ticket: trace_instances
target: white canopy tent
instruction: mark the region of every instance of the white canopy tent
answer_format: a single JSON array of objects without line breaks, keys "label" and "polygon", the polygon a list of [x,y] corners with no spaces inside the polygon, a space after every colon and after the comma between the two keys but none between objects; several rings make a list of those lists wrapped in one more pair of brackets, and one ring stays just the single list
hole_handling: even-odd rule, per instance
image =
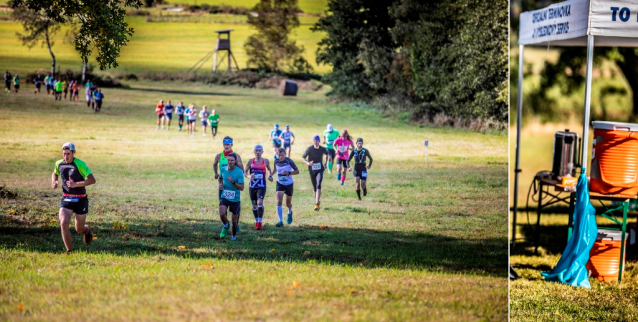
[{"label": "white canopy tent", "polygon": [[545,8],[533,11],[525,12],[520,15],[518,78],[516,154],[515,159],[515,184],[514,189],[512,235],[512,246],[515,245],[516,222],[518,203],[518,181],[520,154],[520,143],[523,88],[524,50],[525,46],[587,46],[586,88],[585,93],[582,145],[582,166],[586,167],[588,163],[588,139],[591,93],[593,54],[594,46],[603,47],[638,47],[638,0],[631,1],[627,0],[616,1],[606,0],[571,0],[551,5]]}]

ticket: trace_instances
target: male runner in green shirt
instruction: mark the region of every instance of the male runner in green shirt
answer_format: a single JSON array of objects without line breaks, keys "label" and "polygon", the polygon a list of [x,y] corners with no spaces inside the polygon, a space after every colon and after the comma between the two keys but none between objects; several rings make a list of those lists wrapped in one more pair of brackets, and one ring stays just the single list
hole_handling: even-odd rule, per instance
[{"label": "male runner in green shirt", "polygon": [[58,177],[62,179],[63,196],[60,204],[59,217],[61,228],[62,236],[68,255],[72,250],[72,238],[69,228],[71,217],[75,212],[75,227],[77,232],[83,235],[83,240],[86,245],[91,245],[92,237],[90,226],[85,224],[88,211],[88,200],[85,187],[94,184],[96,181],[92,173],[84,162],[74,157],[75,151],[74,143],[68,142],[62,146],[63,155],[63,159],[56,162],[52,178],[51,188],[55,189],[59,186]]},{"label": "male runner in green shirt", "polygon": [[338,138],[340,134],[338,130],[334,129],[332,125],[328,124],[326,129],[323,134],[324,139],[324,143],[328,151],[328,155],[326,159],[327,163],[327,167],[330,174],[332,171],[333,161],[336,155],[333,147],[334,141]]},{"label": "male runner in green shirt", "polygon": [[211,125],[212,138],[214,139],[217,133],[219,120],[219,114],[217,114],[215,109],[213,109],[208,117],[209,123],[210,127]]}]

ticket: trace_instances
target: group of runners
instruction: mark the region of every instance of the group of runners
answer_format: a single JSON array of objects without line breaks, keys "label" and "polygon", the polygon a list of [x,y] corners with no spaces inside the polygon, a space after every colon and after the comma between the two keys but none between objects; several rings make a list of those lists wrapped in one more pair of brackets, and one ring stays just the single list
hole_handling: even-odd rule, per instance
[{"label": "group of runners", "polygon": [[[271,167],[270,160],[263,157],[264,149],[262,145],[256,145],[253,150],[254,158],[249,159],[245,164],[239,154],[233,151],[233,139],[227,136],[222,139],[223,151],[215,156],[213,163],[214,177],[218,184],[219,204],[219,216],[223,225],[220,234],[220,238],[226,238],[230,231],[232,241],[240,231],[239,220],[241,213],[241,194],[245,189],[245,180],[248,180],[249,192],[256,229],[261,230],[263,226],[264,208],[264,200],[267,190],[267,182],[273,182],[273,176],[277,175],[275,190],[277,204],[276,209],[278,220],[275,227],[283,227],[284,198],[287,212],[286,223],[293,224],[293,212],[294,176],[300,173],[296,164],[290,157],[290,149],[295,139],[288,125],[285,132],[280,130],[277,124],[270,135],[276,154]],[[326,169],[331,174],[335,160],[337,165],[337,179],[343,186],[348,171],[353,171],[357,196],[360,201],[362,188],[363,196],[367,195],[366,183],[369,170],[373,161],[369,151],[363,147],[363,139],[358,138],[355,145],[347,129],[340,133],[329,124],[322,137],[315,135],[312,139],[313,144],[307,147],[302,156],[302,161],[306,164],[314,192],[315,202],[314,211],[320,211],[322,183]],[[89,204],[85,187],[97,181],[85,163],[75,157],[75,145],[69,141],[62,146],[63,158],[55,163],[51,186],[54,190],[61,184],[63,192],[59,214],[63,240],[67,253],[72,251],[72,241],[69,228],[71,217],[75,212],[75,227],[77,232],[84,235],[84,243],[88,245],[92,242],[91,227],[85,222]],[[167,106],[160,100],[158,115],[164,115],[170,121],[173,108],[168,100]],[[195,113],[193,105],[189,106],[189,112],[180,101],[180,106],[185,113]],[[282,134],[290,131],[290,136]],[[354,159],[354,167],[349,166]],[[231,215],[230,221],[228,217],[229,211]]]},{"label": "group of runners", "polygon": [[196,131],[196,125],[197,117],[199,117],[202,128],[203,136],[206,136],[207,127],[210,125],[212,138],[214,139],[217,134],[218,126],[220,119],[219,115],[215,109],[209,112],[206,105],[202,105],[202,110],[198,113],[194,104],[189,104],[187,108],[181,100],[177,106],[172,105],[169,99],[165,105],[163,100],[160,100],[155,109],[157,117],[157,130],[160,130],[160,125],[162,130],[170,130],[173,114],[177,113],[179,130],[181,132],[185,121],[189,135],[194,135]]},{"label": "group of runners", "polygon": [[[39,73],[33,80],[35,88],[33,94],[37,94],[41,93],[41,88],[44,83],[47,95],[52,95],[55,100],[66,100],[78,102],[79,100],[80,83],[76,80],[72,80],[68,82],[65,78],[61,77],[56,78],[50,75],[45,76],[44,79]],[[97,88],[93,82],[87,81],[85,88],[87,107],[91,107],[94,111],[99,112],[101,109],[104,95],[101,90]],[[5,85],[5,92],[11,92],[11,85],[13,82],[13,92],[18,93],[20,86],[20,78],[18,74],[12,77],[11,72],[7,71],[4,75]]]}]

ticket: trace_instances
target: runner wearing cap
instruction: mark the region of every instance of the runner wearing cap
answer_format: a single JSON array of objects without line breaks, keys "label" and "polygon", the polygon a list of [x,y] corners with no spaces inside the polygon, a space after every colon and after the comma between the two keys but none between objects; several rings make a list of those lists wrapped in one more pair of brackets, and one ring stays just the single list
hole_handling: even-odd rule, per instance
[{"label": "runner wearing cap", "polygon": [[279,138],[282,133],[282,132],[279,128],[279,124],[274,124],[274,129],[270,131],[270,138],[268,139],[272,139],[273,145],[274,160],[275,159],[277,159],[278,151],[279,148],[281,148],[281,142],[280,138]]},{"label": "runner wearing cap", "polygon": [[[366,196],[367,194],[366,183],[368,175],[367,170],[369,170],[372,164],[373,160],[371,156],[369,151],[363,147],[363,138],[358,138],[356,142],[356,148],[349,157],[348,162],[353,159],[355,160],[354,171],[355,180],[356,184],[356,190],[359,200],[361,200],[361,193],[360,188],[363,187],[363,195]],[[369,164],[366,166],[366,158],[370,159],[369,160]],[[347,170],[351,171],[354,169],[350,168]]]},{"label": "runner wearing cap", "polygon": [[324,173],[323,160],[323,156],[328,154],[328,150],[320,145],[321,138],[317,135],[313,137],[313,145],[308,147],[302,157],[303,162],[307,165],[314,191],[316,202],[314,210],[319,211],[320,207],[321,185]]},{"label": "runner wearing cap", "polygon": [[164,107],[165,109],[164,101],[162,100],[160,100],[156,107],[155,111],[157,115],[157,130],[161,129],[160,128],[160,123],[162,123],[162,129],[164,129],[164,123],[163,125],[164,115]]},{"label": "runner wearing cap", "polygon": [[343,133],[334,142],[334,151],[336,151],[337,167],[337,180],[341,181],[341,185],[345,185],[344,184],[346,177],[347,169],[349,168],[348,161],[349,151],[354,150],[354,145],[352,139],[347,130],[344,129]]},{"label": "runner wearing cap", "polygon": [[323,134],[324,142],[328,151],[328,156],[326,160],[327,166],[329,173],[332,173],[333,163],[335,159],[335,152],[333,146],[334,142],[339,136],[339,131],[333,128],[332,124],[328,124],[326,129]]},{"label": "runner wearing cap", "polygon": [[77,232],[83,235],[83,240],[86,245],[90,245],[93,237],[91,233],[90,226],[85,224],[89,205],[85,187],[94,184],[96,181],[93,175],[87,166],[86,163],[74,157],[75,151],[74,143],[68,142],[62,146],[63,158],[55,163],[54,171],[52,177],[51,187],[55,189],[59,186],[58,179],[60,176],[62,182],[63,196],[60,203],[59,218],[62,233],[62,237],[68,254],[73,250],[72,245],[72,239],[69,227],[72,215],[75,213],[75,227]]},{"label": "runner wearing cap", "polygon": [[227,235],[229,224],[227,217],[227,212],[229,209],[232,214],[232,240],[236,240],[236,235],[239,231],[239,219],[241,207],[240,198],[241,193],[244,189],[244,178],[242,170],[237,165],[237,156],[235,153],[231,153],[225,156],[228,165],[221,170],[221,177],[218,178],[220,195],[219,213],[223,226],[220,235],[221,238],[225,238]]},{"label": "runner wearing cap", "polygon": [[273,180],[272,171],[269,164],[269,160],[262,158],[263,148],[261,145],[256,145],[254,149],[255,158],[249,160],[244,171],[246,177],[250,178],[249,188],[249,192],[252,204],[252,209],[255,219],[255,227],[257,230],[261,230],[264,211],[263,200],[266,193],[266,170],[269,173],[268,180],[272,182]]},{"label": "runner wearing cap", "polygon": [[277,212],[279,220],[275,227],[283,227],[282,214],[282,205],[283,195],[286,194],[286,204],[288,208],[287,224],[291,224],[293,220],[292,204],[293,188],[293,179],[292,175],[296,175],[300,173],[295,163],[290,158],[286,157],[285,150],[282,148],[278,148],[278,158],[275,160],[274,167],[277,173],[276,195],[277,197]]},{"label": "runner wearing cap", "polygon": [[282,142],[283,140],[283,147],[286,151],[287,157],[290,157],[291,153],[291,145],[294,144],[295,139],[294,135],[292,131],[290,131],[290,126],[286,125],[285,131],[283,131],[281,135],[279,137]]}]

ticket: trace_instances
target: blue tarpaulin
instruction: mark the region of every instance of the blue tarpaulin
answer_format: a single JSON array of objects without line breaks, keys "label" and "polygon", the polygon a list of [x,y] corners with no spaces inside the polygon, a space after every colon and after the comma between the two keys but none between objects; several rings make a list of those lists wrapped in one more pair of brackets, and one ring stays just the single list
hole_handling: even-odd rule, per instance
[{"label": "blue tarpaulin", "polygon": [[555,268],[551,271],[542,273],[546,281],[553,281],[586,288],[590,288],[586,266],[590,256],[590,252],[597,237],[598,230],[595,218],[595,210],[590,202],[587,178],[585,174],[585,168],[578,179],[576,191],[576,201],[573,215],[574,223],[574,231],[564,251]]}]

